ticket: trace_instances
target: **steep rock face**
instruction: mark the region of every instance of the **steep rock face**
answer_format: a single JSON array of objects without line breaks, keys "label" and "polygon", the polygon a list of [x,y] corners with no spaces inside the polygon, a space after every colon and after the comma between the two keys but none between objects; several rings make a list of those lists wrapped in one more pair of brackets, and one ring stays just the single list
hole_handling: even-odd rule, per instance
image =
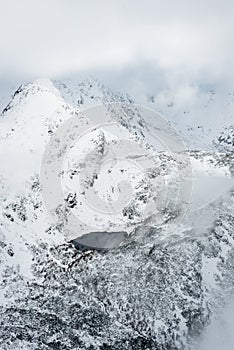
[{"label": "steep rock face", "polygon": [[[205,192],[203,197],[195,197],[196,204],[182,222],[175,226],[179,211],[166,210],[155,202],[155,212],[144,222],[139,221],[129,233],[129,237],[122,246],[108,252],[78,251],[67,241],[64,231],[67,211],[62,212],[61,221],[53,225],[43,205],[40,178],[41,159],[46,145],[63,123],[72,117],[76,117],[80,126],[86,122],[85,115],[79,114],[74,105],[83,107],[103,103],[109,107],[108,120],[117,122],[117,128],[133,138],[135,142],[147,148],[147,130],[156,127],[149,115],[147,120],[133,107],[131,98],[116,95],[96,82],[87,81],[72,88],[68,83],[56,82],[62,94],[48,81],[39,81],[21,87],[1,116],[0,153],[1,166],[0,177],[1,190],[0,201],[1,234],[0,251],[0,311],[1,315],[0,338],[1,349],[133,349],[189,349],[196,338],[200,336],[213,313],[233,291],[233,282],[234,253],[233,249],[234,199],[229,184],[223,196],[219,193],[204,201],[206,184],[200,183],[207,174],[217,178],[217,188],[221,179],[231,179],[233,159],[229,154],[216,155],[203,152],[187,152],[194,172],[202,175],[195,189],[200,193]],[[181,159],[164,151],[154,153],[155,167],[150,176],[161,176],[174,184],[176,174],[174,170]],[[108,133],[104,130],[92,134],[91,143],[95,144],[95,153],[91,153],[94,170],[100,165],[108,143]],[[73,160],[67,168],[67,176],[75,178],[81,167]],[[111,107],[111,102],[124,102],[125,118],[115,112]],[[65,192],[65,210],[77,205],[75,196]],[[137,213],[137,206],[126,213],[130,218]],[[136,125],[142,125],[142,133],[134,133]],[[92,162],[86,157],[86,167]],[[93,178],[87,178],[90,185]],[[78,95],[83,104],[76,99]]]},{"label": "steep rock face", "polygon": [[225,130],[221,132],[221,133],[214,142],[215,147],[221,152],[228,153],[233,153],[234,151],[234,126],[232,125],[229,127],[225,128]]}]

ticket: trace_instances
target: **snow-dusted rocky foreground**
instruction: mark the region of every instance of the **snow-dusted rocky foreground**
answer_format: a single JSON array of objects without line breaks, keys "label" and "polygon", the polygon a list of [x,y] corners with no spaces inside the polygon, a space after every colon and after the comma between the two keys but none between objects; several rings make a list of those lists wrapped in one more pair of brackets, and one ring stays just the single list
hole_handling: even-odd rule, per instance
[{"label": "snow-dusted rocky foreground", "polygon": [[[135,105],[131,97],[114,93],[96,81],[88,80],[83,82],[39,80],[20,87],[14,94],[0,117],[0,349],[75,349],[79,350],[192,349],[200,349],[207,326],[233,295],[234,277],[234,200],[233,182],[234,166],[232,125],[214,135],[206,150],[202,150],[206,136],[185,134],[181,127],[179,138],[169,123],[152,111]],[[192,141],[197,138],[201,143],[200,150],[195,148]],[[92,240],[83,237],[94,232]],[[76,249],[80,245],[88,249]],[[75,248],[73,240],[79,241]],[[118,236],[107,236],[109,232]]]}]

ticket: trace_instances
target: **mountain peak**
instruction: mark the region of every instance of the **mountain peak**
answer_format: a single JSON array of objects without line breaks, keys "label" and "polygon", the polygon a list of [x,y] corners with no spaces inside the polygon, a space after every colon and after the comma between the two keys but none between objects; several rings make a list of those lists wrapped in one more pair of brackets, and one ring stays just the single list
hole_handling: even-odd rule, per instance
[{"label": "mountain peak", "polygon": [[76,108],[86,108],[91,107],[95,105],[119,102],[130,103],[134,101],[126,94],[113,92],[110,88],[102,84],[96,79],[92,77],[87,78],[82,80],[83,79],[66,78],[62,80],[55,80],[54,84],[61,94],[64,99]]},{"label": "mountain peak", "polygon": [[54,85],[51,80],[47,79],[37,79],[33,81],[19,86],[18,89],[14,92],[10,101],[7,105],[3,110],[2,112],[3,116],[5,114],[14,107],[20,104],[26,99],[27,99],[32,96],[39,93],[39,94],[48,93],[55,95],[57,98],[61,98],[61,96],[58,90]]}]

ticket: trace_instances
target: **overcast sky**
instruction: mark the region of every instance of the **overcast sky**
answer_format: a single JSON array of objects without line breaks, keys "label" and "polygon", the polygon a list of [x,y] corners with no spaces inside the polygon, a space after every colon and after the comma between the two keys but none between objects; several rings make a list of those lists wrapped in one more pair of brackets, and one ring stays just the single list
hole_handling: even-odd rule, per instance
[{"label": "overcast sky", "polygon": [[127,67],[149,65],[165,72],[173,79],[202,79],[206,82],[225,80],[230,80],[234,74],[234,51],[233,47],[234,37],[234,2],[230,0],[221,1],[213,0],[160,0],[53,0],[0,0],[0,68],[1,76],[35,76],[52,77],[76,71],[99,70],[121,70]]}]

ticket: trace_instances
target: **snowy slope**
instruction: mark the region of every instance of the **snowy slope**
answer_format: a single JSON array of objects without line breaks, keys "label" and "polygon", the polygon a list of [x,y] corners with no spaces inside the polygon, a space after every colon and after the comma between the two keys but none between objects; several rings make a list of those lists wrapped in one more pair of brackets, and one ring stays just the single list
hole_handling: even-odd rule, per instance
[{"label": "snowy slope", "polygon": [[63,78],[62,81],[54,81],[55,86],[58,88],[64,98],[71,103],[74,107],[85,108],[96,104],[114,101],[127,101],[146,106],[155,110],[163,115],[176,129],[187,145],[191,149],[198,149],[208,151],[212,151],[212,141],[219,136],[220,132],[224,127],[228,128],[233,122],[234,104],[233,91],[214,90],[214,88],[207,86],[201,86],[200,88],[193,86],[180,86],[175,89],[164,88],[162,91],[157,91],[157,88],[147,91],[141,90],[141,86],[133,86],[129,97],[128,91],[125,93],[113,93],[110,89],[103,85],[97,80],[90,78],[83,80],[81,78],[69,78]]},{"label": "snowy slope", "polygon": [[[0,171],[0,282],[0,311],[1,315],[0,338],[1,349],[27,348],[34,349],[156,349],[188,349],[191,343],[201,335],[214,311],[225,302],[225,298],[233,292],[233,226],[234,222],[233,189],[233,157],[230,152],[221,154],[177,149],[176,136],[169,124],[165,123],[152,111],[147,112],[135,105],[130,97],[114,93],[95,81],[52,83],[46,80],[37,80],[18,89],[0,117],[0,160],[2,165]],[[104,252],[91,251],[85,252],[77,251],[69,241],[92,231],[118,231],[120,227],[129,234],[118,248]],[[63,149],[62,142],[65,134],[65,141],[72,143],[56,180],[62,183],[63,192],[61,202],[52,202],[53,218],[45,206],[44,189],[53,195],[54,182],[44,182],[48,175],[44,170],[54,169],[46,166],[54,156],[60,161]],[[160,136],[169,135],[170,150],[161,147],[152,136],[160,131]],[[101,127],[93,129],[73,143],[77,130],[93,126],[96,121]],[[102,107],[97,107],[94,114],[84,108],[104,104],[104,114]],[[76,222],[68,222],[72,216],[79,217],[80,227]],[[100,209],[111,209],[111,215],[102,214]],[[87,203],[97,204],[100,208],[91,208]],[[119,107],[112,102],[124,102],[123,107]],[[103,201],[93,201],[93,194]],[[150,210],[145,212],[145,206],[148,201]],[[131,183],[131,192],[126,184]],[[44,151],[49,150],[46,159]],[[133,162],[133,154],[138,163]]]}]

